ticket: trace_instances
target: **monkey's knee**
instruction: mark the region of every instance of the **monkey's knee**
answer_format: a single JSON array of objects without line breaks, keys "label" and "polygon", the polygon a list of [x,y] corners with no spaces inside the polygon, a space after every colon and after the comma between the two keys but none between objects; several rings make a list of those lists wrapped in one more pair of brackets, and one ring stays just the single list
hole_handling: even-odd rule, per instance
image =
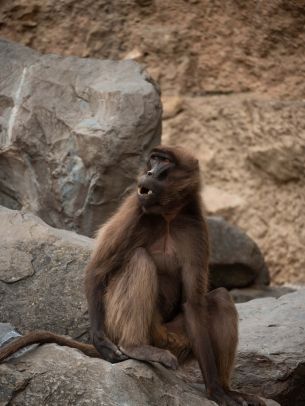
[{"label": "monkey's knee", "polygon": [[215,300],[220,301],[218,300],[227,301],[233,303],[233,301],[232,297],[228,291],[228,290],[222,287],[220,287],[211,291],[207,294],[208,299]]},{"label": "monkey's knee", "polygon": [[229,292],[224,288],[217,288],[207,294],[207,299],[208,303],[209,313],[216,314],[214,313],[220,314],[224,314],[231,319],[238,319],[238,315],[236,307],[232,298]]}]

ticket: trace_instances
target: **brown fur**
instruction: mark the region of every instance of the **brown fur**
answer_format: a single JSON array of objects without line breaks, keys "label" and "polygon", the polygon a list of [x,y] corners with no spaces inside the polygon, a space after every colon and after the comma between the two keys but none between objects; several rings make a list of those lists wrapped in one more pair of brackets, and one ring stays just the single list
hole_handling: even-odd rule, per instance
[{"label": "brown fur", "polygon": [[64,336],[63,336],[46,331],[35,331],[17,339],[10,343],[0,350],[0,363],[12,355],[20,349],[33,344],[52,343],[57,343],[58,345],[67,346],[78,349],[87,355],[91,357],[101,357],[93,345],[82,343]]},{"label": "brown fur", "polygon": [[221,405],[233,406],[242,405],[244,400],[255,406],[265,405],[256,396],[244,395],[230,390],[230,379],[238,340],[237,313],[229,294],[222,288],[208,294],[208,272],[209,250],[208,233],[200,196],[200,181],[198,161],[190,153],[179,147],[160,146],[153,150],[144,173],[139,179],[139,191],[130,195],[113,216],[98,232],[94,251],[86,270],[86,291],[93,344],[101,357],[112,362],[118,362],[130,357],[147,361],[158,361],[171,368],[177,367],[177,357],[181,362],[191,355],[197,357],[209,396]]},{"label": "brown fur", "polygon": [[145,344],[150,344],[150,331],[154,310],[156,306],[157,296],[157,278],[155,265],[142,248],[138,248],[130,259],[124,271],[112,279],[107,288],[105,295],[106,311],[105,326],[109,338],[120,346],[125,346]]}]

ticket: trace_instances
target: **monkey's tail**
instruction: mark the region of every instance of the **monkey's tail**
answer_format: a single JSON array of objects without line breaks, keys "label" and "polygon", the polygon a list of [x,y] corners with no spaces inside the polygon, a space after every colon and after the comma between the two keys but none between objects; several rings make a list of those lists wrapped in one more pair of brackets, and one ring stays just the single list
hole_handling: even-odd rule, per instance
[{"label": "monkey's tail", "polygon": [[55,343],[59,345],[68,347],[75,348],[81,351],[86,355],[92,357],[96,357],[101,358],[98,352],[93,345],[83,343],[67,337],[46,331],[35,331],[27,334],[17,339],[3,347],[0,351],[0,363],[13,354],[19,350],[29,345],[36,344],[51,343]]}]

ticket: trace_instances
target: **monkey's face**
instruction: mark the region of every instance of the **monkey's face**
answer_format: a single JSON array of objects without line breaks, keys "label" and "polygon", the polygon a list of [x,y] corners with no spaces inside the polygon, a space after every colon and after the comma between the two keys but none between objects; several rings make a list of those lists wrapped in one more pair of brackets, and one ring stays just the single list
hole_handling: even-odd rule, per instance
[{"label": "monkey's face", "polygon": [[199,177],[199,168],[198,161],[191,155],[181,148],[160,146],[152,150],[144,173],[140,178],[138,184],[138,197],[142,207],[145,212],[158,213],[169,213],[186,204],[191,196],[198,191],[200,182]]}]

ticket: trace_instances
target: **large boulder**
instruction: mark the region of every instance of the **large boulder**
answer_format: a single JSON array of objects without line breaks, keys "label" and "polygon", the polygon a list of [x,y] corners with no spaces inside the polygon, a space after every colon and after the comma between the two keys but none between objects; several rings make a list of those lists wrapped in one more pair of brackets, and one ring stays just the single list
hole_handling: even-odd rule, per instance
[{"label": "large boulder", "polygon": [[45,329],[75,337],[86,335],[88,328],[87,306],[83,286],[84,269],[88,260],[92,244],[92,239],[66,230],[58,230],[47,225],[40,219],[32,214],[0,208],[0,229],[1,235],[5,235],[0,244],[0,322],[10,322],[23,332],[35,329]]},{"label": "large boulder", "polygon": [[151,79],[138,64],[132,61],[112,61],[43,55],[23,46],[0,40],[0,204],[13,209],[25,208],[38,215],[50,225],[61,228],[72,229],[87,235],[92,235],[99,225],[109,217],[137,176],[144,155],[152,146],[160,142],[161,122],[161,104],[158,90]]}]

